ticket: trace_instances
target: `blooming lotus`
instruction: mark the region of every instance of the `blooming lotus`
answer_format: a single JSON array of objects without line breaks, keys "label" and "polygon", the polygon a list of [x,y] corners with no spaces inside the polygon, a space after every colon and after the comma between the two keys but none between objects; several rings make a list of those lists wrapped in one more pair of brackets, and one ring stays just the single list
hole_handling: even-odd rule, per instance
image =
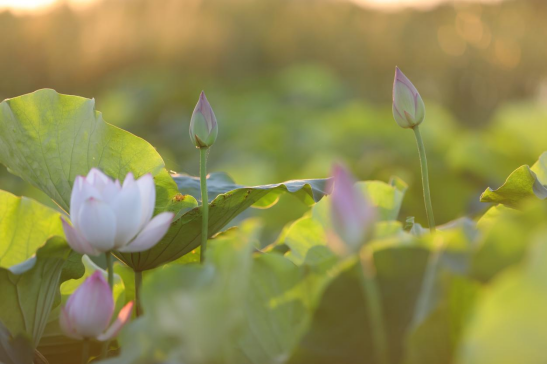
[{"label": "blooming lotus", "polygon": [[113,296],[110,288],[100,271],[95,271],[94,274],[87,278],[81,286],[71,295],[66,304],[61,310],[60,325],[63,332],[69,337],[77,339],[95,339],[101,341],[106,341],[114,338],[121,329],[130,318],[133,305],[133,301],[127,304],[120,311],[116,320],[110,325],[115,306]]},{"label": "blooming lotus", "polygon": [[392,105],[393,115],[396,122],[403,128],[412,128],[420,124],[425,119],[425,105],[418,91],[407,77],[396,67],[392,96],[393,103]]},{"label": "blooming lotus", "polygon": [[215,142],[218,132],[218,126],[215,115],[203,91],[202,90],[197,104],[193,112],[190,123],[190,128],[189,132],[192,143],[198,148],[208,148]]},{"label": "blooming lotus", "polygon": [[155,187],[153,178],[151,174],[145,174],[136,181],[132,173],[128,173],[122,186],[118,180],[114,181],[97,169],[92,168],[86,177],[80,176],[76,177],[71,196],[70,215],[72,225],[62,217],[62,222],[67,241],[74,250],[83,254],[94,255],[115,250],[123,252],[138,252],[147,250],[156,244],[166,233],[172,221],[174,214],[170,212],[164,212],[152,218],[155,205]]},{"label": "blooming lotus", "polygon": [[331,250],[341,256],[345,256],[349,254],[357,252],[366,242],[367,237],[370,235],[376,220],[376,209],[355,185],[355,181],[349,172],[343,167],[339,165],[335,165],[333,169],[333,182],[334,186],[332,190],[331,201],[331,219],[334,232],[329,233],[328,243]]}]

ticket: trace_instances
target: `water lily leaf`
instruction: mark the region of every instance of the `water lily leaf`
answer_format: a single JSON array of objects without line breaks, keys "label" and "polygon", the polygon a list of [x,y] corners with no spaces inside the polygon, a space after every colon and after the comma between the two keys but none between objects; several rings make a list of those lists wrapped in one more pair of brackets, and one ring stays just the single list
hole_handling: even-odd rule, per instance
[{"label": "water lily leaf", "polygon": [[63,210],[68,211],[72,186],[77,175],[86,175],[92,167],[97,167],[111,177],[122,180],[128,172],[133,172],[137,177],[149,172],[156,177],[157,196],[156,207],[158,211],[165,210],[176,193],[176,187],[165,170],[163,161],[155,149],[144,140],[105,122],[101,113],[95,110],[95,100],[60,94],[48,88],[7,100],[0,103],[0,162],[8,167],[9,171],[47,193]]},{"label": "water lily leaf", "polygon": [[494,190],[489,188],[481,195],[480,202],[488,202],[508,205],[513,207],[517,205],[527,198],[536,197],[540,199],[547,199],[547,152],[544,152],[536,163],[531,168],[527,165],[524,165],[512,172],[503,185],[499,188]]},{"label": "water lily leaf", "polygon": [[79,257],[68,246],[64,238],[56,236],[49,239],[45,245],[38,249],[35,256],[22,263],[8,269],[0,268],[0,319],[12,334],[26,333],[31,336],[34,347],[39,343],[46,325],[50,311],[58,297],[60,283],[71,278],[77,278],[83,274],[81,265],[73,265],[74,259]]},{"label": "water lily leaf", "polygon": [[[282,193],[287,192],[299,198],[305,203],[311,205],[320,200],[327,192],[327,179],[303,180],[295,180],[282,183],[249,187],[242,187],[229,181],[225,174],[211,174],[213,192],[222,192],[209,203],[209,228],[208,233],[210,237],[216,234],[232,220],[249,207],[257,204],[262,207],[270,206]],[[158,244],[148,251],[130,254],[122,253],[115,253],[118,258],[136,271],[150,270],[164,264],[175,260],[196,249],[201,244],[201,209],[197,207],[184,214],[174,222],[165,236]],[[196,190],[196,182],[199,186],[197,178],[185,175],[174,175],[174,179],[181,188],[180,193],[194,201],[193,193],[199,198],[198,189]],[[233,190],[225,191],[234,187],[238,187]]]}]

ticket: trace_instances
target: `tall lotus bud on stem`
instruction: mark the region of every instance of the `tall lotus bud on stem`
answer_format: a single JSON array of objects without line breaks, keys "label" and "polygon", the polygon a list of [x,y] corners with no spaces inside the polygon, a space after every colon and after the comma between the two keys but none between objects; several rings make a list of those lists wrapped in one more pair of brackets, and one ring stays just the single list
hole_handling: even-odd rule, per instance
[{"label": "tall lotus bud on stem", "polygon": [[217,137],[218,131],[218,127],[215,115],[203,91],[202,91],[197,104],[192,115],[190,123],[190,136],[191,140],[196,147],[200,149],[200,185],[202,201],[201,209],[202,219],[201,246],[200,257],[200,261],[203,262],[205,254],[208,236],[208,208],[207,173],[206,162],[207,164],[207,154],[209,147],[213,145]]},{"label": "tall lotus bud on stem", "polygon": [[425,119],[425,107],[422,99],[417,90],[407,77],[396,66],[395,76],[392,95],[393,99],[393,113],[395,121],[403,128],[409,128],[413,129],[417,143],[420,159],[424,200],[429,227],[431,232],[435,232],[435,224],[430,194],[427,161],[425,148],[418,125]]},{"label": "tall lotus bud on stem", "polygon": [[333,169],[333,181],[334,187],[332,191],[331,218],[334,231],[328,234],[328,244],[331,249],[340,256],[358,255],[360,265],[360,281],[366,303],[366,307],[372,331],[374,348],[377,363],[389,363],[388,354],[388,346],[382,307],[382,301],[376,280],[375,268],[373,256],[373,250],[366,242],[371,238],[377,215],[376,209],[355,185],[355,181],[349,172],[340,165],[335,165]]},{"label": "tall lotus bud on stem", "polygon": [[392,108],[395,121],[403,128],[412,128],[419,125],[425,119],[425,105],[418,91],[411,82],[397,66],[396,68],[392,96]]},{"label": "tall lotus bud on stem", "polygon": [[66,304],[61,311],[60,322],[60,326],[65,335],[75,339],[84,340],[83,362],[86,363],[88,359],[88,352],[89,340],[94,339],[100,341],[108,341],[116,336],[121,329],[127,322],[130,318],[133,304],[133,301],[124,306],[119,313],[116,320],[110,325],[115,307],[114,299],[108,284],[100,271],[95,271],[94,274],[87,278],[81,286],[71,295]]},{"label": "tall lotus bud on stem", "polygon": [[197,104],[193,112],[190,123],[190,137],[193,144],[198,148],[207,148],[213,145],[217,137],[218,131],[218,126],[215,115],[203,91],[202,90]]},{"label": "tall lotus bud on stem", "polygon": [[331,218],[334,232],[329,233],[329,246],[335,253],[341,256],[346,256],[358,252],[371,235],[376,218],[376,209],[355,185],[355,181],[351,175],[345,168],[340,165],[335,165],[333,169],[333,178],[332,182],[334,186],[332,190]]}]

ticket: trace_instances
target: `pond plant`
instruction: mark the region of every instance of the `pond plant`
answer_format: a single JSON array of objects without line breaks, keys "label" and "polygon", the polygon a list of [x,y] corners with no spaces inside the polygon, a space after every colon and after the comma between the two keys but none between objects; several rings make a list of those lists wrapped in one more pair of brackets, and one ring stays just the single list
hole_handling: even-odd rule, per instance
[{"label": "pond plant", "polygon": [[[13,174],[44,192],[57,206],[57,210],[0,189],[0,361],[5,363],[88,362],[138,363],[149,362],[232,363],[352,363],[547,362],[544,346],[547,297],[547,210],[543,201],[547,196],[547,153],[532,166],[520,166],[499,189],[486,189],[480,201],[492,204],[480,218],[465,217],[437,226],[433,215],[426,155],[420,128],[425,126],[425,104],[411,81],[396,67],[393,89],[393,117],[399,126],[414,131],[420,160],[427,229],[411,217],[398,220],[407,184],[397,177],[382,181],[356,181],[347,166],[335,163],[331,177],[253,186],[238,185],[226,172],[207,173],[207,154],[219,135],[216,115],[202,91],[190,120],[190,141],[201,152],[199,177],[166,171],[163,159],[147,141],[105,122],[93,99],[65,95],[46,89],[0,102],[0,161]],[[303,216],[285,226],[275,242],[262,242],[259,219],[245,219],[236,228],[228,225],[248,208],[273,208],[282,193],[293,195],[312,208]]]}]

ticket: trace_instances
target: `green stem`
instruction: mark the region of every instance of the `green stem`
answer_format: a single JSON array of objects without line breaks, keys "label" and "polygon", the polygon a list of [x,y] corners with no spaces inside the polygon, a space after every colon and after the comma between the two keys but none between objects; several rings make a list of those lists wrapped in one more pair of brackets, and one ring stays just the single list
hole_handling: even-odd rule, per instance
[{"label": "green stem", "polygon": [[140,317],[142,315],[142,311],[140,297],[140,293],[142,285],[142,271],[136,271],[134,272],[135,278],[135,299],[136,317]]},{"label": "green stem", "polygon": [[422,282],[419,295],[417,300],[412,322],[412,327],[415,328],[424,321],[430,312],[433,305],[435,305],[434,293],[437,279],[437,274],[440,264],[440,259],[444,246],[444,242],[441,237],[437,236],[434,241],[432,251],[429,258]]},{"label": "green stem", "polygon": [[366,302],[366,306],[370,323],[372,334],[376,359],[376,363],[389,363],[388,345],[383,313],[381,296],[376,279],[375,270],[372,253],[366,246],[360,256],[361,273],[360,277],[362,287]]},{"label": "green stem", "polygon": [[112,255],[110,251],[106,252],[105,251],[106,265],[107,266],[108,282],[112,292],[113,291],[114,279],[113,264],[113,260]]},{"label": "green stem", "polygon": [[208,200],[207,183],[206,179],[207,173],[206,165],[208,148],[200,148],[200,182],[202,202],[201,210],[202,216],[202,226],[201,241],[200,262],[204,262],[206,248],[208,236]]},{"label": "green stem", "polygon": [[87,364],[88,362],[90,349],[89,348],[90,346],[89,339],[85,338],[83,339],[82,350],[82,362],[83,364]]},{"label": "green stem", "polygon": [[436,228],[431,200],[429,183],[428,170],[425,147],[419,130],[419,126],[416,126],[413,128],[415,135],[419,153],[421,168],[423,191],[425,205],[426,211],[429,227],[431,232],[435,232]]}]

